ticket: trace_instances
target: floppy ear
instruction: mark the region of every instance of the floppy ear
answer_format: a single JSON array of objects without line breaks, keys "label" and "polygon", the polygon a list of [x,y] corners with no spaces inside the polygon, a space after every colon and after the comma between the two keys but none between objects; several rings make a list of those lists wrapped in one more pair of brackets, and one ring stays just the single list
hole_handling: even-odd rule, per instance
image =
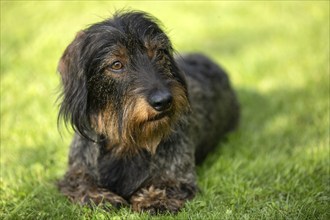
[{"label": "floppy ear", "polygon": [[75,39],[70,43],[64,52],[59,62],[58,66],[58,70],[62,77],[62,81],[64,85],[69,79],[71,74],[77,74],[78,67],[79,65],[79,59],[81,55],[81,47],[83,43],[85,36],[85,32],[81,31],[76,34],[76,35]]},{"label": "floppy ear", "polygon": [[63,118],[66,125],[70,123],[74,130],[78,132],[83,136],[87,137],[87,132],[90,128],[89,121],[87,115],[87,95],[88,95],[86,83],[86,74],[84,70],[84,65],[82,57],[82,48],[85,41],[85,34],[82,30],[76,36],[72,43],[67,47],[59,62],[58,66],[58,70],[61,76],[63,88],[62,92],[60,96],[62,100],[60,107],[58,118],[58,122]]}]

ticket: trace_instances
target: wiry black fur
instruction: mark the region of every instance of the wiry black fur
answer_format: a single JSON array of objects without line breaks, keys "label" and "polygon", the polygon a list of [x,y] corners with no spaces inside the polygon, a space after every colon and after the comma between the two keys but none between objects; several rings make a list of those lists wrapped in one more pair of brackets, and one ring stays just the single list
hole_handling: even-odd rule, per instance
[{"label": "wiry black fur", "polygon": [[[59,118],[72,125],[76,134],[71,146],[69,158],[69,169],[64,178],[59,183],[60,190],[75,202],[85,203],[92,202],[99,204],[107,201],[116,206],[129,203],[135,211],[178,211],[187,199],[193,198],[196,192],[195,162],[201,162],[224,135],[236,127],[239,117],[238,103],[225,72],[212,61],[200,54],[190,54],[177,58],[173,58],[173,50],[170,40],[157,24],[157,20],[148,14],[141,12],[116,13],[113,18],[97,23],[78,33],[75,39],[66,49],[59,64],[63,87],[62,100],[59,113]],[[173,104],[169,111],[159,112],[152,109],[147,102],[154,93],[168,91],[173,97]],[[139,120],[147,116],[145,121],[132,131],[126,140],[124,136],[127,132],[127,120]],[[126,64],[120,71],[109,70],[109,66],[114,58]],[[151,133],[137,133],[143,130],[141,126],[152,124],[153,128],[145,131]],[[146,111],[133,112],[138,108],[144,107]],[[132,118],[126,111],[130,111],[137,116]],[[171,132],[163,134],[162,128]],[[142,137],[140,142],[133,140]],[[170,120],[162,122],[163,118]]]},{"label": "wiry black fur", "polygon": [[119,158],[114,156],[110,153],[105,150],[105,152],[100,152],[99,163],[99,170],[98,170],[100,178],[99,179],[100,185],[106,188],[111,189],[111,191],[121,196],[127,200],[134,192],[137,189],[145,182],[149,179],[151,174],[150,169],[151,163],[149,162],[151,157],[149,153],[145,151],[141,151],[141,153],[129,159],[125,158]]}]

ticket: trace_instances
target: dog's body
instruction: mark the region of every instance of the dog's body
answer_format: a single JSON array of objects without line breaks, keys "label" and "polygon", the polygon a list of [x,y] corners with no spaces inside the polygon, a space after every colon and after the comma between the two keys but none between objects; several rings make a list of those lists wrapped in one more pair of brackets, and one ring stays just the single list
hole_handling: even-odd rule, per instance
[{"label": "dog's body", "polygon": [[195,171],[195,162],[201,162],[209,151],[215,147],[223,135],[235,128],[239,117],[239,109],[237,101],[226,74],[215,64],[204,56],[197,54],[188,55],[174,59],[170,41],[151,16],[141,12],[129,12],[115,15],[112,19],[96,24],[79,33],[74,41],[69,45],[61,59],[59,67],[64,88],[60,116],[71,123],[76,131],[69,157],[69,169],[59,185],[61,191],[75,202],[86,203],[93,202],[97,204],[108,202],[115,206],[130,204],[135,211],[178,211],[187,199],[193,198],[197,190]]}]

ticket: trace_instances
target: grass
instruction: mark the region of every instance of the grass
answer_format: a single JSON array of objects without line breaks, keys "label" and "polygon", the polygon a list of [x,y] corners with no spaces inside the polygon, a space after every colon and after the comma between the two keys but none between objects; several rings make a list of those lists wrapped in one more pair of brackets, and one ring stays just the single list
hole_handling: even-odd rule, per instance
[{"label": "grass", "polygon": [[[177,2],[173,1],[153,2],[95,2],[85,1],[77,2],[53,1],[43,2],[19,1],[1,1],[1,150],[0,219],[213,219],[330,219],[329,130],[329,1],[295,2],[261,2]],[[229,136],[228,140],[220,144],[215,153],[209,156],[204,164],[198,168],[199,184],[202,192],[177,215],[150,216],[131,212],[128,208],[110,212],[73,205],[60,195],[54,185],[54,181],[62,176],[66,168],[68,148],[72,133],[64,131],[61,138],[56,125],[58,107],[55,103],[60,79],[56,71],[57,62],[63,51],[79,29],[108,16],[115,10],[123,7],[145,10],[157,16],[163,23],[178,51],[202,51],[222,64],[229,72],[242,106],[242,118],[239,130]]]}]

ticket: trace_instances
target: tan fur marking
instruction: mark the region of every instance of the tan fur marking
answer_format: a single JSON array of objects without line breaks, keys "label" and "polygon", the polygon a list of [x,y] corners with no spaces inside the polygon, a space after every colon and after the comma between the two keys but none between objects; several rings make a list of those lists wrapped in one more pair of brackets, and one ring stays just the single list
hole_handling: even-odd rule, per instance
[{"label": "tan fur marking", "polygon": [[125,108],[123,112],[123,118],[121,127],[122,131],[120,135],[118,132],[119,127],[118,122],[118,117],[110,104],[101,112],[100,112],[96,118],[92,120],[92,124],[95,130],[100,134],[106,135],[110,142],[108,146],[109,148],[113,148],[114,152],[119,155],[133,155],[137,153],[143,148],[154,155],[160,142],[171,133],[173,125],[182,113],[188,111],[189,107],[189,103],[184,89],[180,84],[175,82],[172,86],[171,91],[173,95],[173,103],[171,108],[165,116],[157,120],[153,120],[159,113],[151,107],[144,97],[140,96],[128,96],[125,100]]},{"label": "tan fur marking", "polygon": [[128,105],[131,108],[126,108],[124,114],[123,137],[123,141],[132,146],[145,149],[152,153],[155,153],[157,147],[161,140],[165,135],[170,128],[169,118],[167,117],[161,119],[156,121],[149,121],[158,114],[142,97],[138,97],[132,104]]},{"label": "tan fur marking", "polygon": [[112,108],[109,104],[103,111],[98,114],[96,118],[92,118],[91,121],[93,127],[99,135],[100,134],[105,135],[110,139],[111,139],[112,145],[116,145],[120,142],[120,138],[118,132],[118,123],[117,118],[118,118],[112,110]]}]

